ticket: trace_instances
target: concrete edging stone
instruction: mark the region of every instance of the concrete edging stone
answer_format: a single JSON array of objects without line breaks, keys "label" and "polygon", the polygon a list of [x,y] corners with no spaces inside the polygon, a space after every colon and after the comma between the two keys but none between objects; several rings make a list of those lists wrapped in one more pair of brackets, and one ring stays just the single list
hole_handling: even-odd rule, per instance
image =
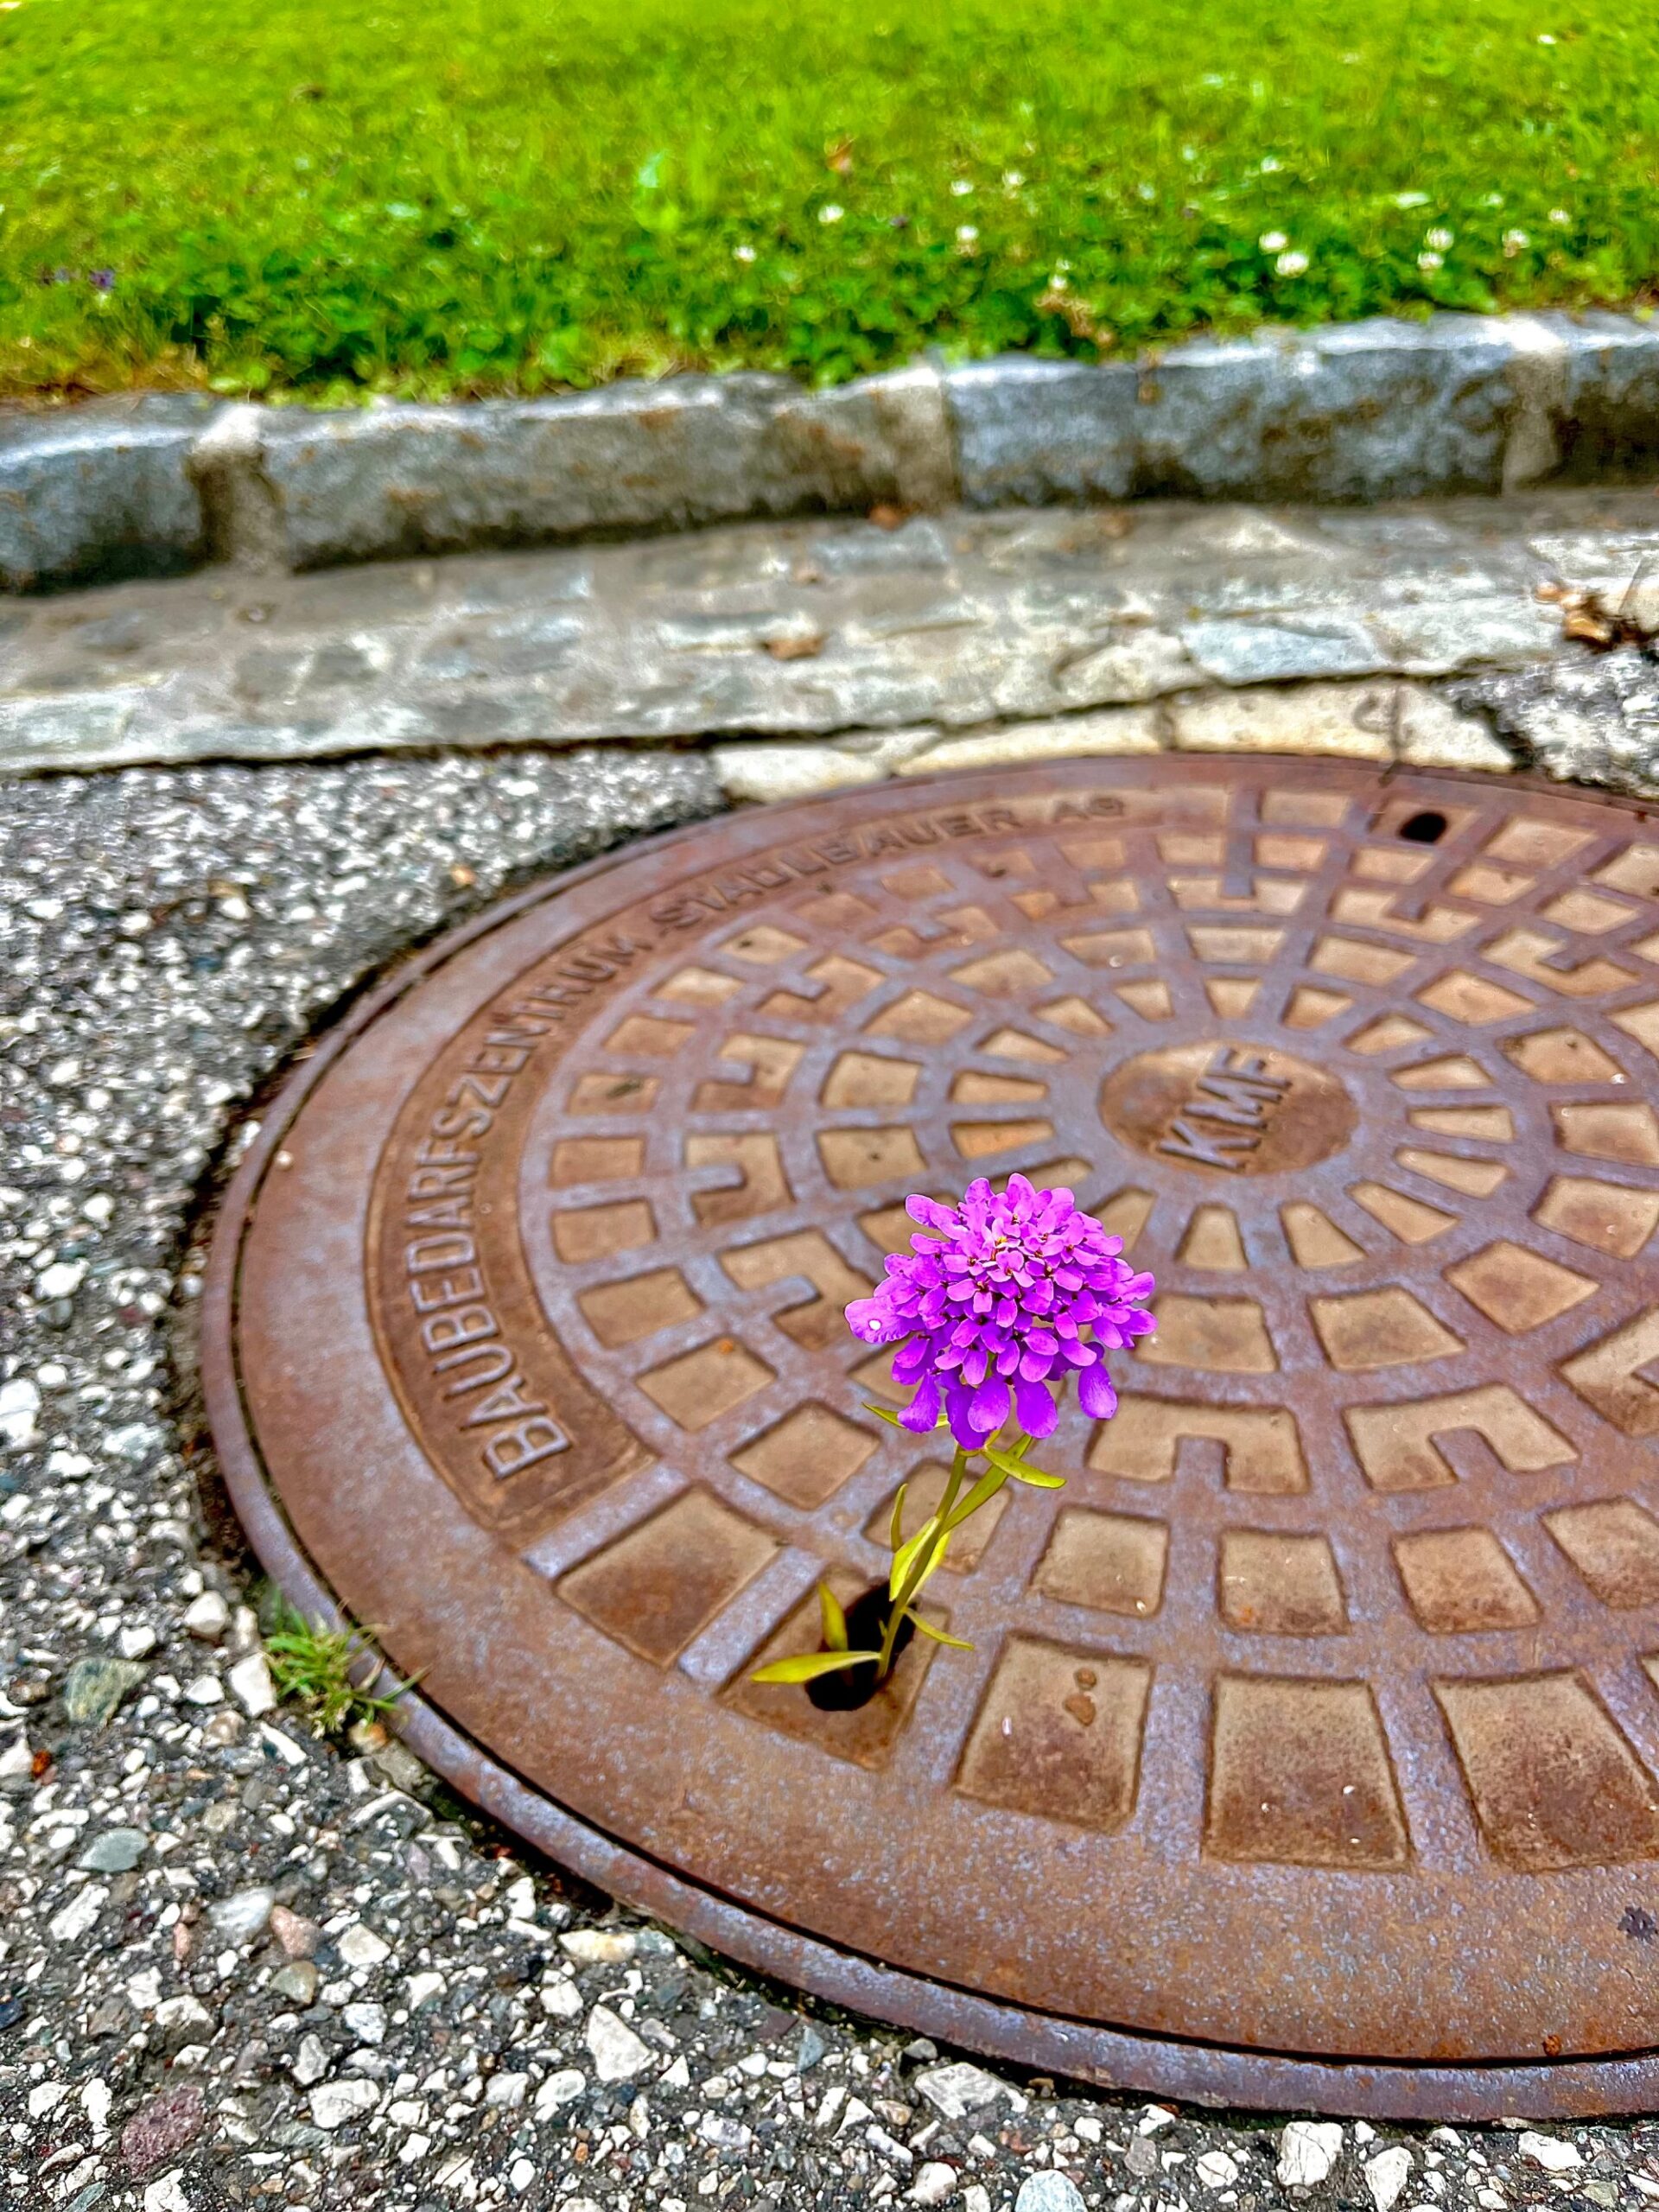
[{"label": "concrete edging stone", "polygon": [[208,556],[208,538],[202,502],[187,469],[193,449],[223,410],[204,396],[159,394],[95,402],[53,412],[0,415],[0,587],[16,592],[39,585],[143,574],[161,575],[196,566]]},{"label": "concrete edging stone", "polygon": [[753,372],[626,383],[566,397],[327,410],[220,403],[194,395],[138,395],[50,413],[0,415],[0,588],[15,591],[182,568],[213,557],[276,570],[808,512],[1179,497],[1322,504],[1515,491],[1550,481],[1626,480],[1659,471],[1659,321],[1596,314],[1379,319],[1307,332],[1266,331],[1236,341],[1195,340],[1132,362],[1087,365],[1012,355],[950,367],[929,361],[823,391]]}]

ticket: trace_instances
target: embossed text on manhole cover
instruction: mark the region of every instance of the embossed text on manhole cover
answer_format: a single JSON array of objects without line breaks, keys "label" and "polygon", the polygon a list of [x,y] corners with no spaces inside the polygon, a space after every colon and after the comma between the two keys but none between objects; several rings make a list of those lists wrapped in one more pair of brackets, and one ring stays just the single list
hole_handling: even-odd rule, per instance
[{"label": "embossed text on manhole cover", "polygon": [[[402,970],[318,1049],[267,1119],[232,1192],[212,1263],[205,1369],[217,1438],[255,1541],[302,1605],[334,1596],[422,1681],[410,1740],[503,1817],[603,1884],[766,1969],[914,2028],[1058,2072],[1242,2101],[1471,2115],[1659,2105],[1659,830],[1632,808],[1490,780],[1262,761],[1103,762],[922,782],[722,820],[627,852],[508,902]],[[937,1491],[939,1454],[864,1410],[904,1395],[842,1319],[909,1233],[901,1198],[1017,1170],[1074,1189],[1158,1277],[1158,1332],[1114,1361],[1122,1410],[1092,1426],[1071,1399],[1042,1456],[1066,1488],[1005,1495],[932,1587],[964,1654],[918,1641],[873,1704],[841,1713],[749,1679],[760,1662],[816,1643],[816,1581],[849,1599],[881,1576],[893,1491]]]}]

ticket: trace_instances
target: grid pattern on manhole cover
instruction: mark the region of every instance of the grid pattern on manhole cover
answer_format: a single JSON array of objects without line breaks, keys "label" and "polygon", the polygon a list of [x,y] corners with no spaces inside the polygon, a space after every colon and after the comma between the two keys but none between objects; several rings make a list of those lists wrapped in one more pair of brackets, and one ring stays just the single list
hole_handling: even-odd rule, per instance
[{"label": "grid pattern on manhole cover", "polygon": [[[238,1493],[253,1508],[255,1456],[309,1558],[486,1762],[753,1924],[749,1954],[792,1967],[785,1929],[973,1998],[1092,2032],[1410,2066],[1543,2066],[1659,2044],[1659,1976],[1643,1936],[1659,1913],[1658,1306],[1649,1243],[1659,1222],[1659,837],[1630,810],[1497,784],[1283,762],[1091,765],[869,792],[688,832],[505,906],[391,986],[297,1081],[245,1170],[217,1250],[210,1395]],[[1067,1487],[999,1500],[934,1586],[936,1614],[972,1655],[915,1643],[872,1705],[838,1713],[748,1679],[757,1661],[814,1643],[818,1577],[848,1598],[879,1578],[896,1485],[922,1506],[944,1479],[936,1447],[881,1427],[862,1407],[905,1395],[842,1319],[909,1232],[900,1199],[1014,1170],[1074,1189],[1159,1278],[1157,1333],[1117,1360],[1120,1415],[1091,1426],[1071,1402],[1044,1456]]]}]

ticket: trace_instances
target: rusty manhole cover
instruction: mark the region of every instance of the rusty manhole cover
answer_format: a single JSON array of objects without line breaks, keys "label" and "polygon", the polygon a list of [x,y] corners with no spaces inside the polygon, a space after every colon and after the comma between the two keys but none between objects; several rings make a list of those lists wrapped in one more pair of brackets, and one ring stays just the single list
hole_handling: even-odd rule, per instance
[{"label": "rusty manhole cover", "polygon": [[[316,1052],[270,1115],[238,1177],[213,1255],[207,1376],[218,1440],[257,1545],[302,1603],[331,1592],[424,1680],[410,1737],[442,1769],[556,1856],[741,1958],[887,2018],[1045,2069],[1182,2095],[1465,2117],[1659,2106],[1659,1304],[1649,1243],[1659,1221],[1659,835],[1631,808],[1497,782],[1279,760],[1092,763],[902,785],[694,828],[511,900],[402,972]],[[1015,1168],[1075,1187],[1159,1276],[1160,1331],[1116,1368],[1121,1417],[1092,1429],[1071,1400],[1043,1460],[1070,1478],[1057,1496],[1022,1491],[933,1587],[971,1656],[914,1644],[881,1697],[850,1713],[747,1680],[760,1656],[810,1645],[815,1580],[851,1594],[879,1575],[893,1490],[939,1480],[933,1452],[861,1410],[893,1386],[841,1319],[906,1233],[899,1199]]]}]

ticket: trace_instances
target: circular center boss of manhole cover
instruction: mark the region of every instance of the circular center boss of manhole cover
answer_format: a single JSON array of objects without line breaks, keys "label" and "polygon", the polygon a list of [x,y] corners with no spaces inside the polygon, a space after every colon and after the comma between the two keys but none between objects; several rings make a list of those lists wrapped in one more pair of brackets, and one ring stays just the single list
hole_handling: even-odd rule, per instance
[{"label": "circular center boss of manhole cover", "polygon": [[[403,970],[309,1059],[267,1121],[237,1183],[213,1257],[206,1364],[216,1434],[258,1545],[302,1603],[331,1591],[423,1684],[408,1726],[426,1755],[556,1854],[747,1960],[897,2021],[1052,2070],[1246,2101],[1473,2114],[1659,2103],[1659,1277],[1649,1249],[1659,1217],[1659,836],[1634,809],[1501,783],[1275,762],[1103,762],[909,785],[724,820],[626,853],[508,902]],[[1015,1170],[1075,1190],[1158,1277],[1158,1332],[1116,1361],[1122,1410],[1096,1426],[1070,1400],[1044,1458],[1065,1489],[1003,1494],[932,1587],[963,1653],[917,1641],[874,1703],[839,1713],[749,1679],[760,1661],[817,1644],[815,1583],[850,1598],[880,1578],[897,1485],[921,1509],[944,1478],[938,1449],[869,1417],[905,1395],[842,1319],[909,1234],[902,1198]]]},{"label": "circular center boss of manhole cover", "polygon": [[1200,1171],[1249,1176],[1306,1167],[1325,1159],[1349,1141],[1359,1115],[1355,1098],[1337,1074],[1283,1052],[1206,1039],[1155,1051],[1125,1060],[1105,1080],[1100,1111],[1106,1127],[1121,1142]]}]

